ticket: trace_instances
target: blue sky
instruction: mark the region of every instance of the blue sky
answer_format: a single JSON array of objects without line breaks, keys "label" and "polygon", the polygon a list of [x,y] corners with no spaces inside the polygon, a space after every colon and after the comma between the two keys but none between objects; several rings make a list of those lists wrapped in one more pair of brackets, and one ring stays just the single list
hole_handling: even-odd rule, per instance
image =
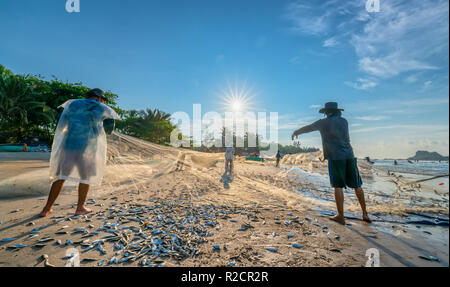
[{"label": "blue sky", "polygon": [[[364,1],[264,1],[260,0],[230,1],[197,0],[193,1],[81,0],[81,12],[70,14],[65,11],[65,0],[2,0],[0,4],[0,63],[16,73],[31,73],[73,82],[80,81],[91,87],[98,87],[118,93],[120,106],[127,109],[158,108],[171,113],[182,111],[192,113],[192,104],[200,103],[204,112],[220,110],[224,104],[221,94],[229,85],[253,94],[251,110],[279,112],[280,142],[286,144],[291,142],[289,137],[294,129],[320,118],[317,107],[328,101],[337,101],[345,110],[344,116],[349,120],[352,142],[358,157],[410,157],[418,148],[449,155],[449,60],[448,1],[393,0],[380,2],[380,13],[367,13]],[[300,138],[304,145],[320,147],[320,137],[317,132]]]}]

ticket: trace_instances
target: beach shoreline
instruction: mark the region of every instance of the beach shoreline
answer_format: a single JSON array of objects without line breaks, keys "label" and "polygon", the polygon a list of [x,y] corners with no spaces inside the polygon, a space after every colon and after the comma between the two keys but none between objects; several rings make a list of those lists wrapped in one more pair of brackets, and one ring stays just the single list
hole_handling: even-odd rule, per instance
[{"label": "beach shoreline", "polygon": [[[292,180],[285,169],[277,169],[269,162],[263,165],[253,165],[240,160],[236,164],[236,176],[228,185],[221,181],[223,163],[219,160],[205,167],[193,164],[182,171],[174,171],[176,162],[171,159],[144,165],[121,164],[108,166],[103,185],[92,189],[87,205],[96,211],[90,216],[74,217],[76,187],[67,187],[58,200],[53,213],[47,218],[38,218],[37,215],[45,203],[46,193],[16,198],[0,198],[0,240],[6,238],[17,238],[13,242],[0,242],[0,266],[44,266],[40,259],[43,254],[47,254],[51,263],[57,266],[65,266],[65,253],[69,247],[75,247],[81,251],[86,248],[81,245],[63,245],[66,240],[77,241],[90,240],[87,244],[111,234],[101,229],[106,223],[120,222],[120,212],[142,208],[146,211],[138,216],[147,219],[155,229],[158,215],[173,216],[181,220],[188,210],[209,219],[199,219],[210,236],[200,237],[207,241],[197,244],[196,256],[179,260],[173,256],[159,257],[150,263],[156,266],[287,266],[293,267],[308,266],[364,266],[367,260],[365,252],[371,248],[379,249],[381,266],[448,266],[448,227],[386,222],[374,215],[375,224],[369,225],[351,216],[360,214],[352,211],[345,227],[328,220],[327,212],[335,213],[334,202],[330,200],[318,205],[315,199],[295,190],[305,187],[306,176],[300,174],[297,180]],[[116,256],[113,243],[104,242],[105,255],[95,248],[81,253],[81,259],[94,259],[80,266],[97,266],[103,259],[107,262],[102,266],[137,266],[148,264],[141,260],[129,261],[118,264],[106,264],[115,256],[120,260],[124,254]],[[29,174],[45,175],[48,168],[45,164],[45,159],[29,160],[11,158],[8,162],[8,175],[19,168],[28,167]],[[148,229],[136,222],[122,221],[121,226],[140,229],[144,233],[151,236],[154,229]],[[48,178],[42,178],[32,185],[49,188]],[[133,179],[119,173],[125,169],[133,171]],[[54,239],[38,248],[39,240],[47,237]],[[188,236],[176,227],[173,232],[180,237]],[[78,228],[85,228],[86,234],[73,232]],[[22,248],[10,248],[17,244],[28,245]],[[35,238],[30,232],[40,227]],[[39,180],[25,173],[23,178]],[[62,235],[54,234],[61,230],[69,232]],[[207,225],[207,221],[214,221],[214,225]],[[298,243],[300,248],[292,247]],[[59,239],[63,244],[57,245]]]}]

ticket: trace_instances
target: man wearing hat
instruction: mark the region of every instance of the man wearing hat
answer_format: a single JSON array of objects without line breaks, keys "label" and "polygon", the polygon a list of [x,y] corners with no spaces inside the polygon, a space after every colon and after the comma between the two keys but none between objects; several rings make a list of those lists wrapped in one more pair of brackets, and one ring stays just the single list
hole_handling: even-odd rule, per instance
[{"label": "man wearing hat", "polygon": [[116,112],[109,107],[103,104],[107,99],[104,93],[101,89],[92,89],[86,95],[86,99],[80,99],[70,100],[61,105],[64,110],[60,117],[53,141],[50,163],[50,181],[52,184],[47,203],[40,215],[43,218],[52,212],[52,207],[62,189],[65,182],[69,184],[78,184],[78,202],[75,214],[82,215],[93,212],[84,206],[90,186],[101,184],[106,163],[106,137],[105,130],[109,133],[113,132],[114,124],[114,119],[120,119]]},{"label": "man wearing hat", "polygon": [[338,223],[345,224],[344,213],[344,197],[343,188],[349,187],[354,189],[357,197],[362,209],[362,217],[364,221],[371,223],[366,208],[363,189],[361,188],[362,183],[357,164],[357,160],[354,155],[353,149],[350,143],[350,140],[347,120],[341,116],[343,109],[339,109],[337,102],[328,102],[319,112],[325,114],[326,118],[317,121],[310,125],[301,128],[295,131],[292,135],[292,140],[302,134],[317,131],[321,132],[324,156],[328,161],[330,181],[335,190],[335,198],[338,212],[337,216],[330,218]]}]

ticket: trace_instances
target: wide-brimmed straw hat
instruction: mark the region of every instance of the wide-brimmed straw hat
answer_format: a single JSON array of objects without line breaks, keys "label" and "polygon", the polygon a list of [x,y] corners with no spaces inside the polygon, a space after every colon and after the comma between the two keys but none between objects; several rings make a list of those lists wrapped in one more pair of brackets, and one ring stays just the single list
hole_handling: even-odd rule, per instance
[{"label": "wide-brimmed straw hat", "polygon": [[336,102],[327,102],[323,108],[318,112],[321,113],[325,113],[329,111],[344,111],[344,109],[342,109],[338,108],[338,103]]}]

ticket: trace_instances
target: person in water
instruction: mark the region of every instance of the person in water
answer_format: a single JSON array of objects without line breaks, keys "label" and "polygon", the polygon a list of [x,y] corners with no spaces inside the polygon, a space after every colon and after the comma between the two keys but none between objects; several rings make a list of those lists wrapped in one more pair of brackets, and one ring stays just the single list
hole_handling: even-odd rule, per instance
[{"label": "person in water", "polygon": [[112,133],[114,126],[114,119],[120,119],[114,110],[103,104],[107,99],[102,90],[98,89],[93,89],[88,92],[85,99],[70,100],[61,105],[64,109],[59,120],[53,143],[50,164],[50,180],[52,184],[48,200],[40,215],[41,217],[45,217],[52,212],[52,207],[59,195],[66,181],[74,184],[78,184],[78,202],[75,214],[80,215],[91,213],[93,211],[85,207],[85,203],[90,185],[97,185],[101,184],[106,164],[106,136],[105,129],[108,133]]},{"label": "person in water", "polygon": [[344,197],[343,188],[348,187],[354,189],[362,210],[362,217],[365,222],[371,223],[366,207],[362,182],[359,172],[357,163],[350,140],[347,120],[341,116],[343,109],[338,108],[337,102],[328,102],[319,112],[325,114],[326,117],[317,121],[310,125],[305,126],[295,131],[292,135],[292,140],[302,134],[315,131],[319,131],[321,135],[323,147],[324,158],[328,160],[329,174],[331,184],[334,188],[335,198],[338,214],[330,219],[341,224],[345,224],[344,212]]}]

